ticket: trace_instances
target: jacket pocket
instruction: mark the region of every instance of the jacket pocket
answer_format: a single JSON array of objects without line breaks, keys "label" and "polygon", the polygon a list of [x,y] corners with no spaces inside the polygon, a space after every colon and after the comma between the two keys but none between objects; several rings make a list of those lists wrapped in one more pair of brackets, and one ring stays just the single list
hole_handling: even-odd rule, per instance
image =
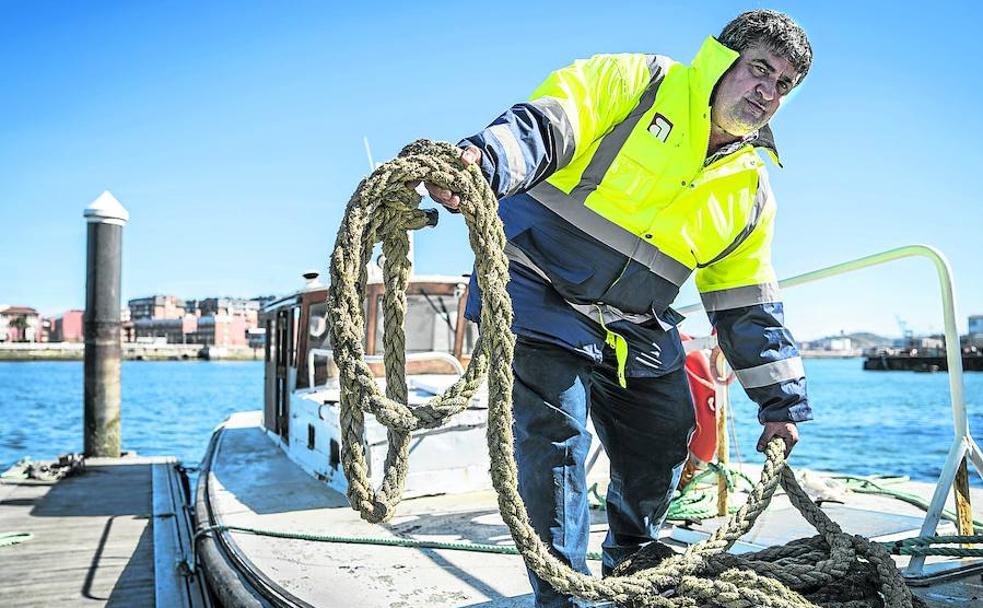
[{"label": "jacket pocket", "polygon": [[565,300],[580,304],[592,304],[599,301],[603,293],[617,278],[627,259],[594,239],[571,230],[555,231],[543,231],[536,228],[529,228],[514,236],[510,242],[521,250],[547,277],[554,288]]}]

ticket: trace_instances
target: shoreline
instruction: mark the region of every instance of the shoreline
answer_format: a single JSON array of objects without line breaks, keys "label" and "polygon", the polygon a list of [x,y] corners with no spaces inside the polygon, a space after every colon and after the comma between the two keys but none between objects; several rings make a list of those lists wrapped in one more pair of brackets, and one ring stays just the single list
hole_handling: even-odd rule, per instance
[{"label": "shoreline", "polygon": [[[236,347],[212,347],[195,344],[156,344],[122,343],[122,360],[169,361],[241,361],[262,360],[264,356],[264,348]],[[85,343],[0,343],[0,362],[59,361],[84,361]]]},{"label": "shoreline", "polygon": [[[195,344],[158,344],[122,343],[122,360],[174,361],[226,360],[233,361],[264,360],[264,348],[236,347],[211,347]],[[39,361],[82,361],[84,357],[84,343],[0,343],[0,362]],[[838,351],[804,350],[799,352],[803,359],[845,359],[862,357],[861,351]]]},{"label": "shoreline", "polygon": [[838,351],[822,350],[800,350],[799,354],[802,359],[845,359],[859,358],[864,355],[861,350]]}]

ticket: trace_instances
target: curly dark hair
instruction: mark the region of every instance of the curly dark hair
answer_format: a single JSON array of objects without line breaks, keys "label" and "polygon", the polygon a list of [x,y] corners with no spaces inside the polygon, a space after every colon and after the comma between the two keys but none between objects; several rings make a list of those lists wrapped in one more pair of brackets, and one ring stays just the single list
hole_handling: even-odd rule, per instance
[{"label": "curly dark hair", "polygon": [[812,64],[813,52],[806,33],[802,27],[786,14],[771,10],[762,9],[742,13],[725,26],[718,37],[718,41],[728,48],[739,52],[749,47],[759,44],[765,45],[768,49],[789,61],[797,70],[796,86],[804,79]]}]

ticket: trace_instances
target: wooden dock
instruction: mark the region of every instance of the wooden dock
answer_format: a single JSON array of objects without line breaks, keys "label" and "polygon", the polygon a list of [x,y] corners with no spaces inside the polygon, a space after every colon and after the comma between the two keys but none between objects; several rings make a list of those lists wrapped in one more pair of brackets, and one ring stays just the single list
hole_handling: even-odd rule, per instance
[{"label": "wooden dock", "polygon": [[0,479],[0,532],[29,532],[34,536],[15,546],[0,546],[0,607],[24,607],[95,606],[193,608],[210,605],[207,594],[194,576],[183,575],[180,563],[188,554],[191,543],[190,520],[184,488],[173,458],[126,457],[117,459],[99,458],[86,459],[84,471],[56,482],[21,479]]}]

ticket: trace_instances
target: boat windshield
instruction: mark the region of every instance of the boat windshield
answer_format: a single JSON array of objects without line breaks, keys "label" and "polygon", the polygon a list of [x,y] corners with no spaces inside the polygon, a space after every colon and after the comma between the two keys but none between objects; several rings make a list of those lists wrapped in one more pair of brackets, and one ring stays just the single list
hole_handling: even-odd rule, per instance
[{"label": "boat windshield", "polygon": [[[410,354],[435,352],[448,354],[456,357],[466,365],[478,336],[477,325],[463,318],[459,308],[464,303],[460,293],[434,293],[440,289],[429,290],[422,286],[407,295],[407,310],[405,323],[406,339],[406,352]],[[297,380],[298,388],[323,385],[331,378],[336,378],[338,373],[330,353],[332,347],[327,320],[327,303],[323,301],[309,303],[305,359],[298,362],[302,368]],[[380,357],[383,353],[384,297],[381,291],[370,292],[366,302],[366,310],[375,309],[375,322],[368,325],[363,343],[367,355]],[[313,378],[307,378],[309,365],[313,365]]]},{"label": "boat windshield", "polygon": [[319,302],[311,305],[310,310],[308,326],[308,349],[330,349],[331,345],[327,319],[327,302]]},{"label": "boat windshield", "polygon": [[[406,353],[430,352],[434,351],[454,354],[455,340],[458,318],[458,299],[450,295],[435,295],[421,288],[421,293],[407,295],[407,310],[405,326],[406,332]],[[375,334],[375,352],[381,354],[383,350],[383,341],[384,308],[381,296],[377,308],[377,330]],[[471,345],[466,332],[464,354],[470,353]],[[464,324],[471,325],[465,319]]]}]

